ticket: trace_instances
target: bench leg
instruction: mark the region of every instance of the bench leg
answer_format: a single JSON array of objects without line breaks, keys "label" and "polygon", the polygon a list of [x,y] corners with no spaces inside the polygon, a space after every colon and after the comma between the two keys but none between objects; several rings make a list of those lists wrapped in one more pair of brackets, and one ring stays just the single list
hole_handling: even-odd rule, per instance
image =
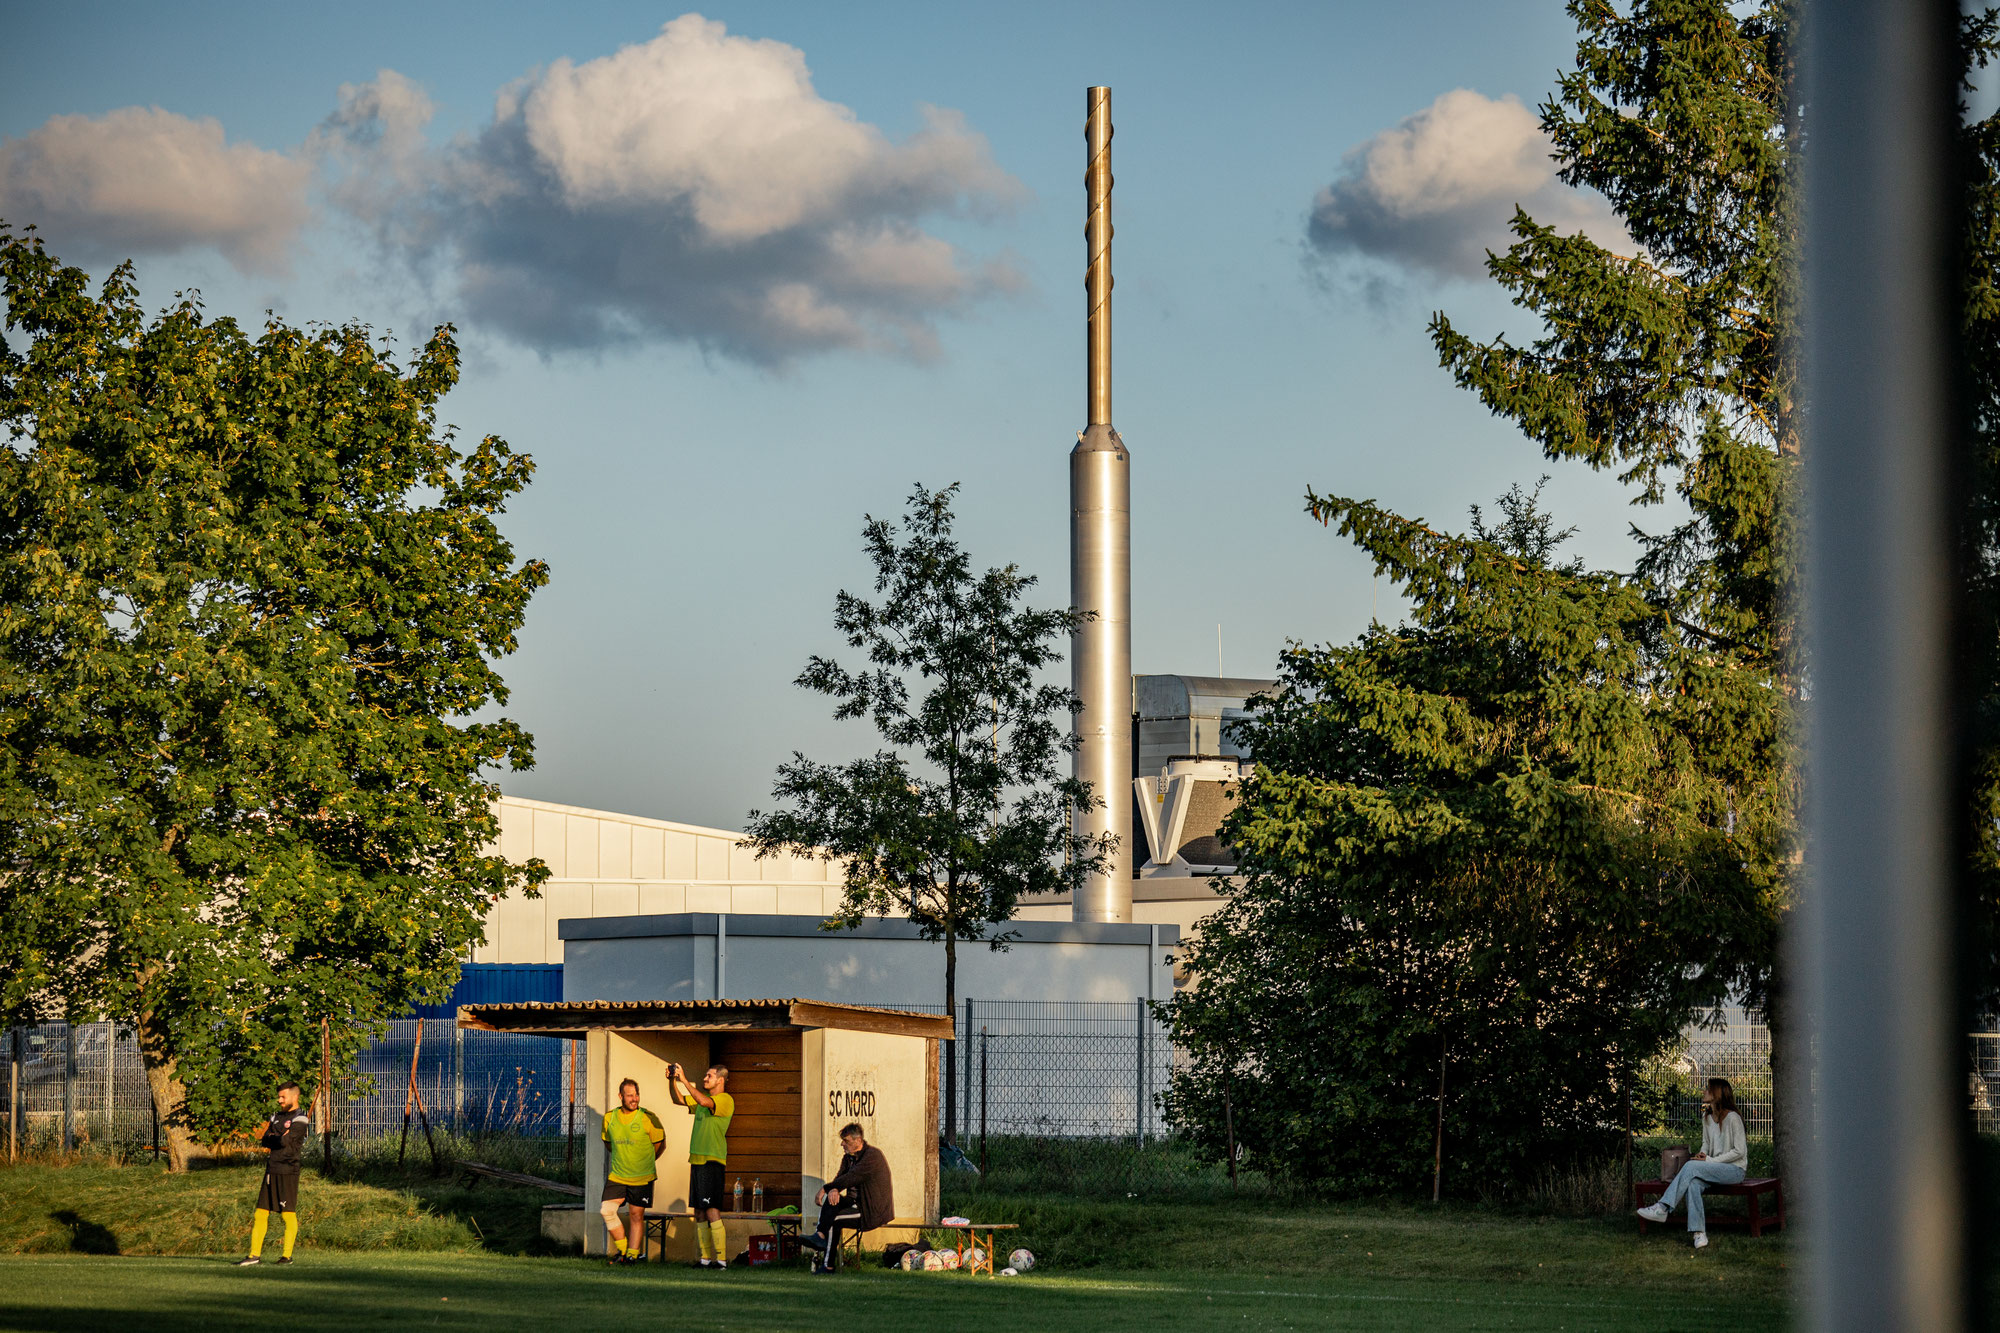
[{"label": "bench leg", "polygon": [[1748,1225],[1749,1233],[1752,1238],[1762,1237],[1762,1226],[1760,1196],[1760,1192],[1752,1191],[1748,1196]]}]

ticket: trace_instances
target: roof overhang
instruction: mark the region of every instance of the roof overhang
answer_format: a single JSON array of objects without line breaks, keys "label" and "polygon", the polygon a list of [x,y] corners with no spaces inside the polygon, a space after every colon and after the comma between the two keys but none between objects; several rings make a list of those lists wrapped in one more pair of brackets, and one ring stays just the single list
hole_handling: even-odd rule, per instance
[{"label": "roof overhang", "polygon": [[711,1032],[824,1028],[946,1039],[954,1035],[951,1017],[917,1012],[793,998],[730,1000],[525,1002],[461,1005],[455,1022],[461,1029],[577,1038],[592,1030]]}]

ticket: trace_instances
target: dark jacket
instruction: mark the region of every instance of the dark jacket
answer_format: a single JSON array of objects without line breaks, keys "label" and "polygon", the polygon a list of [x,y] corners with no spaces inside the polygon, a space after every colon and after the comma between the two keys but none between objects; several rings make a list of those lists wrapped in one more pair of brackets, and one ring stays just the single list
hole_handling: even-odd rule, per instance
[{"label": "dark jacket", "polygon": [[885,1156],[878,1148],[865,1142],[861,1152],[844,1154],[838,1174],[826,1183],[827,1188],[858,1191],[862,1215],[861,1230],[871,1230],[885,1225],[894,1217],[894,1197],[890,1169]]},{"label": "dark jacket", "polygon": [[301,1170],[303,1145],[310,1132],[310,1118],[304,1110],[274,1112],[267,1122],[260,1142],[269,1152],[267,1170],[282,1174],[296,1174]]}]

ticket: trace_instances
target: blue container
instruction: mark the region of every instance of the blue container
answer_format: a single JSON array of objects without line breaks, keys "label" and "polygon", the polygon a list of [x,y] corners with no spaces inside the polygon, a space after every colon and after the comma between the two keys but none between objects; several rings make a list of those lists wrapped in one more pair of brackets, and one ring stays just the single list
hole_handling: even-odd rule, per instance
[{"label": "blue container", "polygon": [[484,1003],[553,1002],[562,1001],[562,964],[470,964],[463,965],[460,978],[445,1004],[416,1006],[412,1017],[453,1019],[460,1005]]}]

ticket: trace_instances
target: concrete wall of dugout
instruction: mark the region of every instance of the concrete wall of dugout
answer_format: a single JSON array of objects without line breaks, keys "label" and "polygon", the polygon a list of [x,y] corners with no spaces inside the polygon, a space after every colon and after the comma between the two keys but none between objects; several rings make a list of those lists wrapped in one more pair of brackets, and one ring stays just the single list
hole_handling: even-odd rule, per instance
[{"label": "concrete wall of dugout", "polygon": [[[584,1254],[604,1254],[607,1237],[597,1210],[607,1170],[599,1143],[605,1114],[619,1105],[618,1086],[627,1077],[638,1083],[642,1105],[660,1117],[667,1138],[657,1166],[653,1214],[689,1211],[691,1110],[669,1100],[665,1065],[678,1061],[695,1077],[712,1064],[728,1064],[735,1114],[729,1133],[725,1185],[741,1180],[747,1210],[755,1181],[763,1183],[766,1211],[790,1203],[813,1218],[812,1195],[839,1167],[838,1129],[853,1120],[889,1160],[894,1188],[894,1215],[910,1224],[869,1233],[871,1246],[915,1237],[917,1226],[939,1217],[937,1138],[940,1042],[951,1035],[951,1023],[941,1017],[800,1000],[631,1004],[472,1005],[460,1011],[459,1026],[582,1038],[585,1062],[578,1130],[586,1148],[581,1238]],[[665,1225],[664,1256],[692,1260],[696,1245],[691,1219],[673,1218]],[[771,1232],[768,1222],[733,1220],[727,1224],[732,1258],[752,1235]],[[560,1218],[558,1230],[574,1236],[570,1218]]]}]

